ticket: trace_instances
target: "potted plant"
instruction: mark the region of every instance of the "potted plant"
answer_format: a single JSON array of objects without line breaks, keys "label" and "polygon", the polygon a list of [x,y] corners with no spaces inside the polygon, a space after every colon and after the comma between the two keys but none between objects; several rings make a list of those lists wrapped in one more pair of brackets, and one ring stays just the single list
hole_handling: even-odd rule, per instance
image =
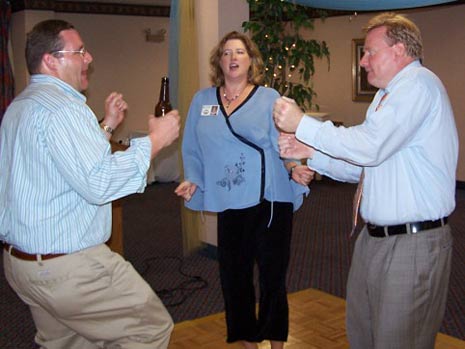
[{"label": "potted plant", "polygon": [[[251,33],[251,37],[257,45],[262,54],[265,65],[265,85],[274,88],[282,95],[292,97],[304,110],[310,110],[313,106],[317,111],[319,106],[312,103],[313,97],[317,95],[312,86],[311,79],[315,71],[314,64],[315,57],[327,59],[329,70],[329,59],[330,53],[325,41],[309,40],[302,38],[301,29],[313,29],[314,18],[310,14],[309,9],[284,0],[248,0],[250,12],[250,20],[243,23],[242,27]],[[318,12],[323,18],[325,12]]]}]

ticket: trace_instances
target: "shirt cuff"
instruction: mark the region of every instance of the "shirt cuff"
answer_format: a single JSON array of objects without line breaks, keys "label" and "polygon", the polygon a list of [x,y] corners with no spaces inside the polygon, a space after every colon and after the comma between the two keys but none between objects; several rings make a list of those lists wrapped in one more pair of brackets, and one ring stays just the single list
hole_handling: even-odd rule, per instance
[{"label": "shirt cuff", "polygon": [[315,146],[315,141],[317,133],[321,126],[322,126],[323,122],[316,119],[307,115],[304,115],[299,124],[295,133],[297,139],[311,146]]},{"label": "shirt cuff", "polygon": [[307,159],[307,166],[321,174],[325,174],[325,169],[327,169],[329,165],[329,162],[330,158],[319,151],[317,150],[316,149],[311,159]]},{"label": "shirt cuff", "polygon": [[150,166],[151,159],[150,161],[152,145],[150,140],[148,136],[140,137],[131,139],[130,146],[135,148],[137,153],[136,154],[136,162],[140,169],[141,174],[147,175],[146,174]]}]

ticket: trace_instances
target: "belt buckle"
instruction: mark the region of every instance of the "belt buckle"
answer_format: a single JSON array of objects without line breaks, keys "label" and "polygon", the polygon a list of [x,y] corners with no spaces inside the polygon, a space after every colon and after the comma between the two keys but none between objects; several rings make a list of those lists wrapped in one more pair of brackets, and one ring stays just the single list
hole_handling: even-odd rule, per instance
[{"label": "belt buckle", "polygon": [[382,226],[385,237],[389,237],[390,236],[389,231],[389,226]]},{"label": "belt buckle", "polygon": [[415,234],[421,231],[421,227],[418,225],[414,223],[408,223],[407,226],[407,232],[409,232],[411,234]]}]

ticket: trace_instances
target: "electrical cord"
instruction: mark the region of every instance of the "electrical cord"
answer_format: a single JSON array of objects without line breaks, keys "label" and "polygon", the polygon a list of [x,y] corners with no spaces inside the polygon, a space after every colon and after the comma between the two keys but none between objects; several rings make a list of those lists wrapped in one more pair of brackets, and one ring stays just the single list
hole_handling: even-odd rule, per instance
[{"label": "electrical cord", "polygon": [[139,273],[142,277],[146,276],[151,267],[151,263],[161,260],[171,259],[179,262],[178,273],[188,279],[181,282],[174,288],[160,289],[159,290],[155,289],[155,293],[162,299],[165,306],[168,307],[174,307],[182,304],[192,295],[197,291],[208,287],[208,282],[200,276],[195,275],[191,275],[183,271],[183,261],[180,257],[172,256],[165,256],[161,257],[152,257],[144,260],[145,268]]}]

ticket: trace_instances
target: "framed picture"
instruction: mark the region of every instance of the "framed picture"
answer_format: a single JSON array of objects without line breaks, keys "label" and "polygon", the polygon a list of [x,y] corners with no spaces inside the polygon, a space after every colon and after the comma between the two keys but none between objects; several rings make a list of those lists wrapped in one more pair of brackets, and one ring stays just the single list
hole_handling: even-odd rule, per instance
[{"label": "framed picture", "polygon": [[366,71],[360,65],[360,61],[363,55],[364,39],[353,39],[352,42],[352,98],[353,101],[371,101],[373,97],[378,89],[368,83]]}]

